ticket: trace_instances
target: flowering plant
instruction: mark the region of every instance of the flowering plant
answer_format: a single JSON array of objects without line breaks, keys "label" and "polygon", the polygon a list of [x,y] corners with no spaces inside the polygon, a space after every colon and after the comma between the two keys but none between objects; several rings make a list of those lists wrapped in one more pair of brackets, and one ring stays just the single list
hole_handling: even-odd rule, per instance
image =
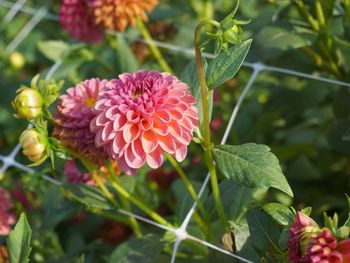
[{"label": "flowering plant", "polygon": [[[320,135],[330,122],[330,91],[317,91],[296,80],[288,80],[288,87],[280,87],[278,80],[265,75],[270,67],[260,63],[244,63],[248,53],[254,58],[262,47],[288,49],[293,46],[316,60],[317,70],[344,81],[347,66],[340,55],[347,47],[339,37],[347,30],[335,33],[327,27],[332,24],[330,9],[340,12],[335,23],[347,25],[346,12],[348,4],[315,1],[315,12],[301,0],[286,5],[270,1],[281,13],[293,18],[306,19],[310,26],[300,22],[295,25],[297,34],[292,37],[287,30],[263,29],[255,39],[255,47],[251,48],[256,23],[242,17],[251,17],[245,5],[224,2],[234,9],[228,15],[226,9],[206,0],[190,1],[192,9],[201,18],[194,28],[184,29],[163,21],[146,27],[145,23],[167,13],[167,4],[154,0],[62,0],[57,4],[60,26],[73,38],[86,44],[57,41],[40,41],[37,46],[44,56],[55,63],[48,71],[33,78],[30,85],[22,85],[13,99],[14,116],[29,125],[17,136],[22,150],[21,163],[15,159],[16,153],[0,158],[5,167],[0,170],[6,189],[17,189],[10,194],[3,190],[3,212],[0,208],[0,260],[22,262],[101,261],[120,262],[173,262],[175,256],[181,262],[225,262],[225,254],[246,262],[349,262],[349,220],[340,210],[345,202],[330,198],[314,210],[317,214],[325,210],[337,211],[345,225],[338,227],[338,216],[325,217],[324,228],[311,218],[308,208],[296,213],[291,206],[294,199],[294,206],[302,209],[314,193],[323,192],[311,182],[299,185],[297,181],[305,179],[300,170],[310,175],[310,180],[319,180],[323,176],[310,160],[317,160],[331,176],[347,170],[348,158],[337,159],[338,155],[320,155],[311,146],[311,141],[324,151],[331,149],[325,137]],[[153,41],[152,36],[166,41],[175,34],[180,41],[194,43],[194,59],[186,65],[183,58],[163,54],[156,46],[167,47],[172,45]],[[329,140],[347,138],[348,119],[347,94],[342,93],[335,99],[346,109],[334,107],[339,122],[331,132]],[[253,74],[239,97],[236,87],[240,84],[236,75],[243,64],[253,68]],[[252,95],[248,92],[255,81],[259,82],[261,77],[274,91],[262,85]],[[248,94],[249,102],[242,118],[235,121],[243,99]],[[8,58],[17,69],[27,64],[16,62],[21,56],[17,53]],[[225,103],[235,101],[238,97],[232,115],[227,114]],[[20,180],[16,169],[11,178],[9,166],[27,172]],[[345,185],[327,179],[327,184],[343,190]],[[213,9],[225,14],[215,21]],[[240,81],[246,81],[246,70],[239,74]],[[348,152],[342,143],[336,142],[341,152]],[[14,211],[28,213],[20,215],[16,224]],[[223,135],[222,126],[226,121],[229,127]],[[182,38],[184,31],[191,31],[190,37]],[[275,37],[282,37],[282,43],[273,42]],[[135,36],[140,33],[143,37],[142,44]],[[302,137],[293,133],[302,128]],[[342,49],[334,50],[339,43],[343,43]],[[134,41],[132,49],[126,40]],[[170,33],[161,31],[176,28]],[[140,55],[138,61],[132,51]],[[315,112],[316,105],[323,110]],[[228,137],[233,124],[234,132]],[[224,252],[219,254],[209,248]],[[257,17],[258,24],[264,19]],[[161,232],[153,225],[166,231]]]}]

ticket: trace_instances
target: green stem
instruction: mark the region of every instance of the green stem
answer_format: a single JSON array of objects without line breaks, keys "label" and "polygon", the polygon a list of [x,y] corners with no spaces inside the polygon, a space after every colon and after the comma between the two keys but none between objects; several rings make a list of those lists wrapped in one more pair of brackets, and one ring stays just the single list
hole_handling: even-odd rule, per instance
[{"label": "green stem", "polygon": [[299,11],[307,20],[314,31],[318,32],[319,30],[319,26],[318,22],[314,18],[309,12],[304,4],[302,0],[296,0],[295,3]]},{"label": "green stem", "polygon": [[212,19],[214,11],[213,6],[212,0],[204,0],[203,6],[203,10],[202,19]]},{"label": "green stem", "polygon": [[165,156],[177,172],[181,178],[185,185],[185,186],[191,195],[195,202],[196,202],[199,209],[203,216],[208,219],[209,217],[205,210],[203,205],[196,192],[191,182],[186,175],[180,166],[173,157],[169,154],[165,153]]},{"label": "green stem", "polygon": [[320,1],[321,0],[315,0],[315,7],[318,20],[320,27],[323,28],[326,26],[326,21],[323,10],[322,5]]},{"label": "green stem", "polygon": [[99,188],[100,188],[102,192],[105,196],[114,206],[119,207],[120,207],[116,200],[115,200],[113,195],[107,188],[97,175],[95,170],[91,171],[90,172],[90,173],[92,177],[97,184]]},{"label": "green stem", "polygon": [[151,35],[148,30],[144,23],[141,19],[137,19],[138,26],[141,32],[141,33],[146,41],[154,56],[157,60],[162,69],[167,72],[174,75],[173,71],[172,70],[164,58],[162,54],[156,45],[155,45]]},{"label": "green stem", "polygon": [[311,28],[319,35],[319,39],[316,43],[321,53],[325,59],[330,62],[327,63],[329,66],[327,70],[338,78],[342,78],[342,75],[344,75],[344,70],[339,64],[339,59],[334,46],[334,42],[332,38],[329,33],[329,30],[326,24],[326,21],[320,0],[315,0],[315,7],[317,16],[317,20],[311,15],[304,4],[302,0],[296,0],[295,4],[299,12],[308,22]]},{"label": "green stem", "polygon": [[210,127],[209,106],[208,101],[209,93],[208,88],[206,83],[201,51],[201,29],[207,25],[212,25],[219,28],[221,27],[220,23],[212,20],[204,20],[199,23],[196,28],[195,33],[195,51],[196,55],[197,71],[201,90],[202,108],[203,122],[201,127],[203,135],[203,140],[204,140],[202,145],[205,152],[206,163],[209,169],[214,200],[215,202],[218,214],[223,226],[227,229],[227,224],[224,211],[221,200],[219,189],[217,176],[213,158],[212,153],[212,147],[210,131]]},{"label": "green stem", "polygon": [[[137,237],[141,237],[142,236],[142,232],[140,227],[136,219],[135,218],[130,216],[131,217],[128,217],[130,224],[134,232]],[[111,164],[112,163],[108,161],[107,163],[107,167],[109,172],[108,180],[114,180],[119,183],[119,178],[116,174]],[[122,196],[120,196],[120,200],[122,208],[126,210],[131,211],[131,206],[129,201]]]},{"label": "green stem", "polygon": [[129,201],[135,205],[143,211],[155,221],[165,226],[169,227],[174,228],[174,226],[162,217],[155,212],[150,208],[143,204],[143,202],[134,197],[128,192],[117,182],[111,182],[112,187],[122,196]]},{"label": "green stem", "polygon": [[213,238],[208,228],[209,218],[210,218],[204,207],[193,186],[191,182],[186,175],[183,170],[173,157],[169,154],[165,153],[165,156],[177,172],[181,178],[185,185],[185,186],[189,192],[196,203],[201,213],[204,218],[204,222],[203,220],[197,212],[196,210],[194,213],[194,218],[197,223],[203,232],[209,240],[213,240]]}]

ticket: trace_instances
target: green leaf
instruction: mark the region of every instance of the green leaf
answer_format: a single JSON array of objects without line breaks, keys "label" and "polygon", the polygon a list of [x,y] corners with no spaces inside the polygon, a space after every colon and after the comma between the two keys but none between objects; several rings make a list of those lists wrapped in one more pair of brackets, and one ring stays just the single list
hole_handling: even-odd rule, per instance
[{"label": "green leaf", "polygon": [[242,65],[249,50],[252,40],[247,40],[241,44],[233,47],[229,48],[227,52],[223,52],[210,62],[208,69],[206,73],[206,79],[209,89],[214,89],[228,80],[234,77]]},{"label": "green leaf", "polygon": [[130,193],[133,193],[135,189],[136,184],[136,180],[134,176],[125,175],[120,178],[120,183],[123,188]]},{"label": "green leaf", "polygon": [[137,239],[135,238],[118,246],[114,251],[109,261],[111,263],[116,263],[114,262],[123,263],[140,263],[138,262],[146,263],[151,262],[154,258],[160,254],[163,249],[165,245],[164,243],[160,241],[161,237],[153,234],[149,234]]},{"label": "green leaf", "polygon": [[295,215],[294,214],[291,210],[290,208],[278,203],[270,203],[263,206],[263,210],[268,214],[277,222],[282,225],[286,226],[292,223],[294,219]]},{"label": "green leaf", "polygon": [[250,210],[247,216],[248,226],[249,224],[249,230],[251,234],[250,238],[252,239],[254,246],[267,254],[271,253],[274,254],[283,254],[283,252],[279,246],[279,240],[281,232],[279,227],[276,222],[273,221],[272,218],[263,211],[257,208]]},{"label": "green leaf", "polygon": [[136,59],[129,46],[123,38],[118,36],[117,41],[116,51],[117,53],[116,55],[118,68],[120,72],[133,72],[137,71],[138,67],[138,63]]},{"label": "green leaf", "polygon": [[64,188],[70,192],[77,201],[89,207],[91,207],[101,209],[112,209],[112,207],[107,199],[103,197],[103,195],[99,189],[97,188],[82,184],[64,184]]},{"label": "green leaf", "polygon": [[29,257],[31,250],[30,243],[31,235],[32,231],[28,222],[25,214],[23,213],[17,223],[15,227],[11,232],[8,238],[7,242],[9,257],[9,261],[12,263],[24,263],[29,262]]},{"label": "green leaf", "polygon": [[[191,196],[182,180],[177,180],[173,183],[172,188],[172,190],[174,194],[176,202],[176,217],[179,221],[180,222],[185,218],[188,212],[192,206],[194,202],[193,197]],[[198,193],[200,188],[201,188],[202,183],[195,181],[191,181],[192,184],[196,192]],[[207,191],[205,191],[203,195],[201,200],[203,201],[207,195]]]},{"label": "green leaf", "polygon": [[259,33],[256,38],[257,43],[263,48],[270,51],[269,54],[276,56],[280,52],[298,48],[306,46],[310,46],[314,41],[316,36],[310,32],[302,31],[297,32],[297,30],[289,25],[285,25],[284,27],[270,26],[264,27]]},{"label": "green leaf", "polygon": [[233,146],[226,145],[220,146],[215,146],[213,153],[218,167],[226,178],[232,180],[238,184],[250,187],[268,188],[273,187],[278,189],[284,192],[290,196],[294,195],[284,175],[283,174],[277,158],[274,154],[270,152],[270,148],[265,145],[260,145],[253,143],[248,143],[243,145]]},{"label": "green leaf", "polygon": [[49,40],[51,41],[41,41],[37,44],[38,48],[43,55],[49,59],[53,61],[57,61],[63,54],[65,52],[70,48],[69,45],[62,41],[53,41]]},{"label": "green leaf", "polygon": [[[187,83],[192,94],[195,97],[196,101],[196,106],[197,106],[200,123],[204,122],[203,121],[202,106],[201,98],[200,85],[198,77],[196,60],[194,59],[187,65],[181,74],[180,79],[186,83]],[[210,116],[212,115],[213,103],[213,92],[211,92],[210,91],[208,100],[210,112]],[[205,58],[203,58],[203,69],[205,73],[208,66]]]}]

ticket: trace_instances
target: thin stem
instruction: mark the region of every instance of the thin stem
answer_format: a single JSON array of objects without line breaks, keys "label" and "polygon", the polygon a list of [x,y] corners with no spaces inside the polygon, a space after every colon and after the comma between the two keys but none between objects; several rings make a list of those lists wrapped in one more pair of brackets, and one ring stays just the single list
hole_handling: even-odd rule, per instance
[{"label": "thin stem", "polygon": [[185,186],[192,197],[196,203],[201,213],[204,218],[204,222],[203,220],[199,214],[195,211],[193,216],[195,220],[203,232],[209,240],[213,240],[213,238],[209,230],[208,229],[209,218],[210,218],[204,207],[193,186],[191,182],[186,175],[183,170],[173,157],[169,154],[165,153],[165,155],[168,160],[177,172],[181,178],[185,185]]},{"label": "thin stem", "polygon": [[[142,236],[142,232],[140,227],[136,219],[135,218],[130,216],[131,217],[128,217],[130,224],[134,232],[137,237],[141,237]],[[109,176],[107,176],[109,180],[114,180],[119,183],[119,178],[116,174],[111,164],[112,163],[108,161],[107,163],[107,167],[109,172]],[[126,210],[131,211],[131,206],[129,201],[122,196],[120,196],[120,200],[122,208]]]},{"label": "thin stem", "polygon": [[102,192],[105,196],[111,203],[117,207],[120,207],[118,203],[114,198],[114,196],[108,189],[97,175],[96,171],[94,170],[92,171],[90,171],[90,173],[92,177],[97,184],[101,190]]},{"label": "thin stem", "polygon": [[320,27],[323,28],[326,26],[326,21],[323,10],[322,5],[320,1],[321,0],[315,0],[315,7],[318,20]]},{"label": "thin stem", "polygon": [[216,171],[212,154],[212,147],[210,131],[210,127],[208,97],[209,91],[206,83],[201,51],[201,31],[204,26],[208,25],[212,25],[216,27],[220,28],[220,23],[212,20],[204,20],[197,25],[195,32],[195,52],[196,56],[197,70],[200,86],[201,91],[202,107],[203,123],[201,123],[201,127],[203,135],[203,141],[202,145],[205,152],[206,163],[209,169],[213,194],[214,199],[219,217],[224,227],[227,228],[227,224],[224,211],[222,204],[218,185],[218,181]]},{"label": "thin stem", "polygon": [[315,0],[315,6],[317,17],[317,19],[314,18],[307,9],[302,0],[296,0],[295,4],[299,12],[308,22],[311,28],[319,35],[319,39],[316,43],[322,54],[328,62],[327,68],[324,68],[327,70],[338,78],[342,78],[344,74],[344,70],[339,64],[339,59],[334,46],[334,42],[332,38],[329,33],[329,30],[326,23],[326,19],[323,11],[322,6],[319,0]]},{"label": "thin stem", "polygon": [[200,211],[205,218],[208,219],[209,217],[205,210],[203,205],[196,192],[191,182],[186,175],[180,166],[173,157],[169,154],[165,153],[165,157],[167,158],[170,163],[174,168],[181,178],[185,185],[185,186],[193,198],[197,205]]},{"label": "thin stem", "polygon": [[156,45],[155,45],[151,35],[148,30],[144,23],[141,19],[137,19],[138,26],[141,32],[141,33],[146,41],[154,56],[157,60],[159,64],[162,68],[165,71],[171,74],[174,74],[173,71],[164,58],[162,54]]},{"label": "thin stem", "polygon": [[134,197],[128,192],[117,182],[111,182],[112,187],[122,196],[138,207],[143,211],[155,221],[165,226],[169,227],[174,228],[174,226],[162,217],[155,212],[150,208],[143,204],[143,202]]},{"label": "thin stem", "polygon": [[299,11],[307,20],[314,31],[318,32],[319,30],[319,25],[317,21],[309,12],[304,4],[302,0],[296,0],[295,3]]}]

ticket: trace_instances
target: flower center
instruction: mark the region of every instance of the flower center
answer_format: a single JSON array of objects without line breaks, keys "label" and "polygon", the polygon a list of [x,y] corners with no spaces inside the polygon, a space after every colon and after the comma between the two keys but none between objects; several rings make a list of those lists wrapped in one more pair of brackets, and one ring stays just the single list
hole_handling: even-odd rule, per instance
[{"label": "flower center", "polygon": [[92,107],[96,100],[96,98],[90,98],[86,100],[85,104],[87,107],[92,108]]},{"label": "flower center", "polygon": [[137,99],[138,98],[142,96],[143,95],[143,91],[140,89],[137,90],[132,94],[133,98]]}]

